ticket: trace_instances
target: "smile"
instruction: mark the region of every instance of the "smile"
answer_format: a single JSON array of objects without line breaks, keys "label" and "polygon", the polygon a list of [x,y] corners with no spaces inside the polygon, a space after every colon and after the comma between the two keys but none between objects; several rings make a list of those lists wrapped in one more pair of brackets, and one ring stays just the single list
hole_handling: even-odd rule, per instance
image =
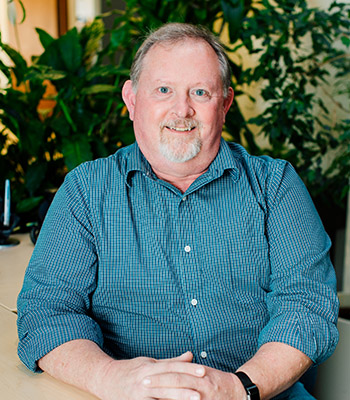
[{"label": "smile", "polygon": [[182,127],[184,128],[176,127],[166,126],[166,128],[179,132],[189,132],[191,131],[196,128],[194,127]]}]

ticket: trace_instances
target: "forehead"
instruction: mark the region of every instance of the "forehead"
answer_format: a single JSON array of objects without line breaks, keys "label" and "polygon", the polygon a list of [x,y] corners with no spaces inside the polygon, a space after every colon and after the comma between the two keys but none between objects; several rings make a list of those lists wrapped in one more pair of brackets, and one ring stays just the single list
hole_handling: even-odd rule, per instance
[{"label": "forehead", "polygon": [[205,79],[211,78],[212,79],[220,78],[220,66],[217,54],[207,42],[201,39],[188,39],[173,43],[164,42],[153,45],[144,58],[140,77],[140,81],[143,79],[156,79],[160,80],[178,76],[179,78],[184,75],[188,77],[195,76]]}]

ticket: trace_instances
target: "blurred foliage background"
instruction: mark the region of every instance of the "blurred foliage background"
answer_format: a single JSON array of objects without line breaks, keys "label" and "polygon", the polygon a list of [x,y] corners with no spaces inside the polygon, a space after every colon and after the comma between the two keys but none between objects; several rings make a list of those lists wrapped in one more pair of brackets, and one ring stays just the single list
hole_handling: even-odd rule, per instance
[{"label": "blurred foliage background", "polygon": [[[232,81],[236,97],[226,121],[224,138],[243,144],[251,154],[266,154],[291,161],[306,184],[330,234],[345,222],[345,199],[349,189],[350,165],[350,4],[334,1],[327,10],[309,7],[307,0],[165,0],[124,0],[124,10],[113,9],[111,2],[105,1],[110,9],[79,31],[75,27],[56,40],[43,30],[36,29],[43,47],[43,53],[35,56],[29,65],[21,54],[0,40],[0,47],[7,61],[0,61],[0,72],[7,77],[8,85],[0,90],[0,167],[1,173],[0,192],[5,178],[11,179],[13,205],[22,222],[22,228],[36,220],[39,205],[61,184],[67,172],[82,162],[114,153],[118,148],[134,142],[133,130],[121,97],[121,87],[128,74],[133,57],[147,32],[167,22],[188,22],[205,26],[221,38],[231,61]],[[264,106],[256,114],[247,116],[242,101],[253,104],[262,99]]]}]

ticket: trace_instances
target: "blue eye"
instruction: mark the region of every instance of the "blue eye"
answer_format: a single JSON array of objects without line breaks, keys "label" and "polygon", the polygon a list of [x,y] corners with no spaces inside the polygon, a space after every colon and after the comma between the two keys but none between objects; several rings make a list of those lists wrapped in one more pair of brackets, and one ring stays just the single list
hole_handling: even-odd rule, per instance
[{"label": "blue eye", "polygon": [[165,87],[160,87],[159,89],[160,93],[165,94],[169,93],[169,88]]},{"label": "blue eye", "polygon": [[205,96],[206,92],[205,90],[201,89],[197,89],[195,92],[196,95],[199,96]]}]

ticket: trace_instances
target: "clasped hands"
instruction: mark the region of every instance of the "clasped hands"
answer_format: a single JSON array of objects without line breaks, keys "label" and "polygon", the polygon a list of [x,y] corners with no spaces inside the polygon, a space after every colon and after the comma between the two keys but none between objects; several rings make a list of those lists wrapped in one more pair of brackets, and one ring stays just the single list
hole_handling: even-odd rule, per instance
[{"label": "clasped hands", "polygon": [[193,357],[192,352],[187,352],[176,358],[157,360],[145,357],[141,357],[130,360],[113,360],[104,371],[101,396],[103,400],[179,400],[241,400],[246,398],[244,389],[237,377],[232,374],[201,365],[192,363]]}]

